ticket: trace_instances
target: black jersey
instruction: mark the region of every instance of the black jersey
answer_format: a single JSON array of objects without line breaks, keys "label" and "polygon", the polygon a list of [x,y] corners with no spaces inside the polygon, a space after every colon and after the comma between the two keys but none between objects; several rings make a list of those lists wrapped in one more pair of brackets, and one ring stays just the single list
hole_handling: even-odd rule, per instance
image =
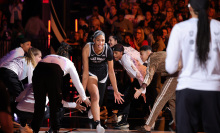
[{"label": "black jersey", "polygon": [[90,47],[89,59],[89,70],[91,67],[91,69],[95,68],[96,69],[101,67],[105,67],[107,65],[107,61],[109,61],[113,60],[113,53],[110,47],[105,43],[104,46],[103,50],[100,54],[96,54],[94,51],[93,45],[95,44],[93,43],[89,43]]}]

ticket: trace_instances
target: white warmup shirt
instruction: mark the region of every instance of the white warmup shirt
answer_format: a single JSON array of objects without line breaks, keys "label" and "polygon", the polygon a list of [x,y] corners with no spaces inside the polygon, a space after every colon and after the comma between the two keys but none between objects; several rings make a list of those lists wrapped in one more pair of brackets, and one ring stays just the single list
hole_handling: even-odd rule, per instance
[{"label": "white warmup shirt", "polygon": [[59,65],[64,72],[64,77],[66,74],[70,74],[70,76],[72,80],[72,81],[76,88],[78,92],[82,98],[83,101],[86,100],[86,95],[83,87],[80,81],[78,74],[74,65],[72,61],[71,61],[67,58],[62,56],[56,55],[49,55],[47,56],[40,61],[41,62],[50,63],[54,63]]},{"label": "white warmup shirt", "polygon": [[[138,79],[140,86],[142,85],[144,78],[146,74],[146,69],[147,67],[141,64],[136,60],[132,58],[127,54],[123,54],[122,58],[119,61],[119,62],[123,67],[126,71],[128,75],[132,78],[134,78]],[[137,76],[137,73],[140,73],[140,77]],[[141,92],[144,93],[146,92],[146,88],[145,91]]]},{"label": "white warmup shirt", "polygon": [[134,48],[129,46],[130,47],[124,46],[124,53],[128,54],[129,56],[137,60],[142,64],[143,64],[143,62],[140,57],[140,52],[139,52],[135,49]]},{"label": "white warmup shirt", "polygon": [[34,68],[31,62],[30,61],[28,65],[27,62],[25,58],[23,57],[18,57],[9,62],[4,63],[1,67],[3,67],[11,70],[17,74],[20,81],[21,80],[22,80],[26,78],[27,76],[28,78],[28,84],[32,83],[32,79],[33,73]]},{"label": "white warmup shirt", "polygon": [[172,30],[169,40],[167,49],[166,66],[166,71],[171,74],[177,71],[178,65],[179,60],[182,60],[182,69],[179,74],[178,81],[177,90],[181,90],[187,88],[198,90],[207,91],[220,91],[220,22],[212,19],[210,23],[211,38],[210,45],[210,50],[208,55],[207,66],[206,64],[207,70],[200,67],[196,51],[197,24],[198,20],[197,18],[192,18],[188,20],[177,24],[176,24]]},{"label": "white warmup shirt", "polygon": [[1,58],[0,63],[0,67],[5,63],[11,61],[11,60],[20,56],[24,56],[25,53],[24,50],[20,47],[17,48],[11,51],[3,57]]}]

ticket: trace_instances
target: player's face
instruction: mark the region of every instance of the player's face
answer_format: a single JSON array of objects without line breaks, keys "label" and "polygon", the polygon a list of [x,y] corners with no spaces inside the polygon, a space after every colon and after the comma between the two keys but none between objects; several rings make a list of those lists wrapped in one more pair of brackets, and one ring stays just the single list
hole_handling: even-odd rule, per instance
[{"label": "player's face", "polygon": [[110,46],[111,47],[112,47],[117,44],[117,40],[114,39],[113,36],[109,36],[109,41],[108,42]]},{"label": "player's face", "polygon": [[21,48],[26,52],[28,52],[29,48],[31,48],[31,42],[29,41],[27,42],[26,42],[22,44],[21,43]]},{"label": "player's face", "polygon": [[42,59],[42,55],[40,51],[39,54],[35,56],[35,62],[37,63]]},{"label": "player's face", "polygon": [[140,51],[140,57],[143,62],[144,62],[148,59],[149,53],[149,51]]},{"label": "player's face", "polygon": [[93,40],[95,44],[94,47],[95,49],[99,50],[103,50],[103,47],[105,43],[105,37],[102,35],[97,36],[94,40]]},{"label": "player's face", "polygon": [[113,53],[115,61],[117,61],[121,59],[123,54],[123,52],[117,51],[113,51]]}]

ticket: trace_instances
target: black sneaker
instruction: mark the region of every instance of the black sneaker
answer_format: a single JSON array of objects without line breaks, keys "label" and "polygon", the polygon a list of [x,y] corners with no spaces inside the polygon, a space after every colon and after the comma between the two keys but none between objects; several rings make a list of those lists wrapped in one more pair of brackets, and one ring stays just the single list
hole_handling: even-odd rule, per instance
[{"label": "black sneaker", "polygon": [[120,115],[119,117],[118,115],[118,120],[120,120],[116,123],[115,127],[116,129],[123,128],[129,128],[129,123],[128,125],[127,119],[128,115]]}]

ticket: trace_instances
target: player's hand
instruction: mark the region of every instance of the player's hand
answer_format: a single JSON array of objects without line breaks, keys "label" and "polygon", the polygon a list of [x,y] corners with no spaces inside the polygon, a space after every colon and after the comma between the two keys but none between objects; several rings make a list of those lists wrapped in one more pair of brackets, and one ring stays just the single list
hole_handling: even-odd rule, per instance
[{"label": "player's hand", "polygon": [[89,99],[91,97],[87,97],[86,100],[83,101],[81,97],[80,95],[79,95],[74,98],[78,98],[76,102],[77,104],[81,104],[83,102],[85,103],[87,107],[91,106],[91,103]]},{"label": "player's hand", "polygon": [[87,107],[91,106],[91,103],[88,96],[86,99],[87,100],[82,101],[86,104]]},{"label": "player's hand", "polygon": [[116,100],[118,104],[123,104],[124,101],[122,97],[120,96],[124,96],[124,95],[117,91],[117,92],[114,91],[115,102],[116,104]]},{"label": "player's hand", "polygon": [[145,104],[146,102],[146,95],[143,93],[141,93],[141,96],[143,97]]},{"label": "player's hand", "polygon": [[134,98],[137,99],[138,99],[142,92],[142,91],[143,90],[134,88],[136,92],[135,91]]},{"label": "player's hand", "polygon": [[74,98],[78,98],[76,101],[77,104],[81,104],[82,103],[82,99],[80,95],[79,95]]},{"label": "player's hand", "polygon": [[76,104],[76,107],[74,108],[78,109],[81,113],[84,111],[86,111],[86,107],[79,105],[81,104]]}]

